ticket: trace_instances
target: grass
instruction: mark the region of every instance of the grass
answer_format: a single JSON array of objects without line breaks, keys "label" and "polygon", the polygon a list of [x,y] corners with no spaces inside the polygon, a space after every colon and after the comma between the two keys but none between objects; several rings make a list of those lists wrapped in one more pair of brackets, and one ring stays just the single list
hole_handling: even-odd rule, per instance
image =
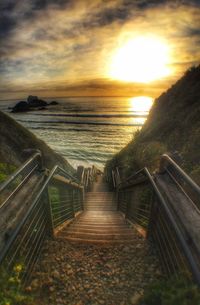
[{"label": "grass", "polygon": [[163,279],[155,282],[151,284],[145,292],[143,297],[140,301],[138,305],[200,305],[200,291],[199,287],[184,276],[177,277],[172,277],[169,279]]},{"label": "grass", "polygon": [[10,175],[16,170],[16,167],[14,165],[7,163],[0,163],[0,183],[4,182],[8,177]]}]

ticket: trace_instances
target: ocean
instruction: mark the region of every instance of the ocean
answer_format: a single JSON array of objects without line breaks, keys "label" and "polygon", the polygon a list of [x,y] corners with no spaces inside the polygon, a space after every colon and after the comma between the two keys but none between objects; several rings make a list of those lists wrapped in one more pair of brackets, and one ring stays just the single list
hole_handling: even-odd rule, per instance
[{"label": "ocean", "polygon": [[44,99],[48,102],[55,100],[60,104],[54,106],[50,106],[45,110],[39,110],[23,113],[10,113],[9,107],[14,106],[18,100],[0,101],[0,109],[7,113],[32,132],[38,137],[46,142],[50,147],[63,156],[75,167],[79,165],[89,166],[93,164],[102,169],[108,159],[112,158],[113,155],[118,152],[133,139],[135,132],[140,129],[144,122],[148,113],[142,109],[138,108],[138,104],[136,98],[116,97],[75,97],[71,98],[68,97],[64,98],[52,98]]}]

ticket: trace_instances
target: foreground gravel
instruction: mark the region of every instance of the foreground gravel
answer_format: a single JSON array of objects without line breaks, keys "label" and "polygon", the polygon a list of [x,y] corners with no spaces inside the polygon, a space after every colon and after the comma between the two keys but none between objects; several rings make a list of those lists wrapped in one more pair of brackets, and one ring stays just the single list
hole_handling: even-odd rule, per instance
[{"label": "foreground gravel", "polygon": [[100,304],[109,305],[129,305],[137,304],[146,287],[154,280],[161,276],[158,260],[148,243],[142,237],[138,236],[133,244],[102,246],[104,245],[81,245],[70,243],[65,240],[51,240],[46,242],[39,264],[36,269],[31,283],[27,290],[36,295],[35,300],[35,304],[50,305],[96,305]]}]

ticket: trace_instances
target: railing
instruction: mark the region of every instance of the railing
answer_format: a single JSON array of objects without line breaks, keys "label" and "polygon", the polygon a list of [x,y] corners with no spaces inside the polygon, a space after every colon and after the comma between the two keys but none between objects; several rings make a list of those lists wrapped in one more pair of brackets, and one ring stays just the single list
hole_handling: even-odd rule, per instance
[{"label": "railing", "polygon": [[18,170],[8,178],[5,182],[0,185],[0,209],[7,204],[27,181],[29,178],[33,173],[35,171],[42,168],[42,164],[41,153],[37,152],[27,161],[21,166],[20,166]]},{"label": "railing", "polygon": [[[126,181],[118,183],[116,178],[118,174],[114,169],[111,175],[113,186],[116,189],[118,201],[118,208],[125,216],[127,220],[131,221],[138,230],[154,241],[158,250],[163,268],[167,275],[183,273],[192,278],[200,285],[200,254],[190,247],[191,241],[189,237],[190,235],[188,231],[188,239],[183,234],[181,228],[177,223],[173,213],[154,180],[154,177],[149,172],[147,168],[144,168],[128,178]],[[180,168],[172,159],[165,155],[161,158],[167,160],[189,184],[192,189],[194,185],[194,192],[198,191],[198,187],[194,183]],[[169,167],[166,168],[169,172]]]},{"label": "railing", "polygon": [[83,210],[84,192],[84,187],[79,184],[68,179],[68,174],[63,171],[60,167],[56,166],[51,174],[52,178],[48,184],[48,194],[50,206],[51,210],[50,209],[50,214],[52,221],[52,230],[54,230],[65,223],[67,221],[74,218],[79,211]]},{"label": "railing", "polygon": [[[16,265],[23,265],[23,270],[21,277],[22,283],[26,283],[29,279],[31,273],[41,251],[43,245],[46,238],[55,234],[59,227],[63,226],[71,220],[83,209],[84,191],[83,186],[75,182],[74,179],[69,179],[69,174],[64,170],[57,166],[56,166],[48,173],[43,174],[47,175],[45,181],[39,189],[35,197],[27,208],[22,218],[20,218],[16,225],[7,237],[6,241],[3,248],[0,253],[0,265],[11,277],[13,268]],[[31,172],[39,166],[39,162],[34,162],[42,155],[36,154],[30,159],[5,183],[1,187],[2,193],[17,177],[22,176],[23,185],[24,184],[26,175],[29,175],[28,168]],[[8,196],[14,192],[22,186],[21,181],[17,186],[9,189]],[[15,212],[13,210],[13,217],[17,217]],[[3,205],[7,203],[4,198]]]},{"label": "railing", "polygon": [[84,166],[79,166],[77,170],[77,174],[80,182],[83,186],[86,192],[90,190],[92,185],[96,178],[96,175],[99,170],[94,166],[87,168],[82,167]]},{"label": "railing", "polygon": [[200,187],[189,177],[173,159],[168,156],[169,155],[164,154],[161,158],[160,168],[159,172],[161,173],[165,173],[167,172],[168,174],[172,179],[179,187],[193,202],[197,207],[199,210],[200,208]]}]

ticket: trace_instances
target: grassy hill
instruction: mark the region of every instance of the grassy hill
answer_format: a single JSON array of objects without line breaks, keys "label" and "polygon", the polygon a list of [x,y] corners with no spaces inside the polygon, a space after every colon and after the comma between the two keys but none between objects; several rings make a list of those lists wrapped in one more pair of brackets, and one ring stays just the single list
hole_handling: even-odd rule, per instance
[{"label": "grassy hill", "polygon": [[158,165],[158,161],[161,154],[165,152],[172,153],[176,152],[179,156],[179,161],[184,168],[196,181],[200,183],[200,66],[197,66],[188,70],[181,79],[176,82],[173,86],[156,99],[146,122],[140,132],[135,135],[134,139],[111,160],[107,163],[107,167],[110,168],[117,166],[124,168],[123,175],[128,175],[140,168],[147,166],[153,171]]},{"label": "grassy hill", "polygon": [[27,159],[27,155],[23,153],[23,150],[28,149],[38,149],[42,152],[44,159],[44,165],[50,169],[57,164],[64,168],[73,174],[74,170],[68,162],[63,157],[58,154],[45,144],[45,142],[39,139],[32,133],[3,112],[0,112],[0,169],[1,173],[7,170],[9,174],[13,169],[17,167],[21,164]]}]

